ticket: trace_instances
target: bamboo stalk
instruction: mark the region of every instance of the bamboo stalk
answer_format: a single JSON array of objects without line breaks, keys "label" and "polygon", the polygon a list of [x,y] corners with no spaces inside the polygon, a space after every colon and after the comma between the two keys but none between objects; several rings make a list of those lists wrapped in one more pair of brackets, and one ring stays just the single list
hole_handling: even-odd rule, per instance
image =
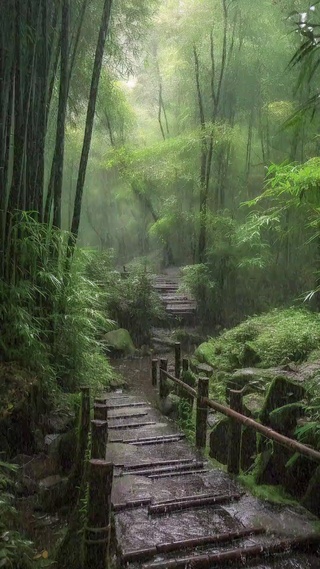
[{"label": "bamboo stalk", "polygon": [[141,467],[142,469],[124,473],[127,475],[129,474],[134,475],[147,476],[155,474],[179,472],[184,471],[191,470],[197,468],[203,468],[203,462],[197,461],[191,461],[187,463],[175,465],[171,465],[145,468]]},{"label": "bamboo stalk", "polygon": [[112,410],[121,409],[128,407],[149,407],[149,405],[145,402],[136,402],[138,403],[133,402],[129,403],[123,403],[107,405],[108,409]]},{"label": "bamboo stalk", "polygon": [[151,501],[151,498],[140,498],[142,499],[133,500],[121,503],[117,503],[113,504],[113,511],[115,512],[119,512],[128,509],[138,508],[149,505]]},{"label": "bamboo stalk", "polygon": [[229,494],[217,496],[208,496],[201,498],[190,498],[190,500],[180,500],[175,502],[160,504],[153,504],[149,506],[148,510],[149,514],[158,515],[166,514],[172,512],[185,510],[214,505],[227,503],[231,501],[239,500],[242,495],[234,493],[236,494]]},{"label": "bamboo stalk", "polygon": [[130,562],[137,561],[152,557],[160,553],[167,553],[204,546],[208,545],[226,543],[243,538],[265,534],[266,530],[263,528],[249,528],[241,530],[219,534],[193,538],[160,544],[153,547],[125,552],[121,554],[122,563],[125,564]]},{"label": "bamboo stalk", "polygon": [[243,565],[251,559],[264,557],[270,555],[274,555],[278,553],[288,553],[294,550],[302,550],[307,549],[311,546],[318,545],[320,540],[319,535],[313,535],[286,539],[277,542],[273,542],[265,545],[257,545],[211,554],[207,554],[196,556],[189,556],[184,558],[144,564],[141,569],[184,569],[187,567],[194,569],[208,569],[212,567],[217,567],[238,563]]},{"label": "bamboo stalk", "polygon": [[157,423],[154,421],[144,421],[146,422],[134,423],[130,423],[114,425],[109,426],[109,430],[119,430],[135,428],[139,428],[145,426],[155,425]]}]

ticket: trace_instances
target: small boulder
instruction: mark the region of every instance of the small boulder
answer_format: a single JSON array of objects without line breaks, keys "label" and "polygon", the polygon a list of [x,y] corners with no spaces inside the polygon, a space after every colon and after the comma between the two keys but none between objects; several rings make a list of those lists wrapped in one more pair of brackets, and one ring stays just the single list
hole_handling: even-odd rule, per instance
[{"label": "small boulder", "polygon": [[290,403],[292,404],[285,405],[270,412],[269,416],[269,420],[271,428],[287,436],[291,437],[294,433],[298,420],[303,414],[303,405],[300,403]]},{"label": "small boulder", "polygon": [[286,465],[286,472],[282,483],[286,491],[295,497],[300,499],[305,493],[307,491],[308,485],[317,467],[317,463],[302,455],[296,452]]},{"label": "small boulder", "polygon": [[130,335],[126,329],[122,328],[108,332],[104,337],[104,343],[110,351],[112,355],[116,356],[127,355],[133,355],[135,351],[135,348]]},{"label": "small boulder", "polygon": [[262,424],[270,425],[270,413],[275,410],[284,406],[301,401],[305,396],[305,390],[303,386],[283,377],[280,376],[275,378],[270,385],[268,390],[263,408],[260,415],[260,419]]},{"label": "small boulder", "polygon": [[160,410],[163,414],[172,418],[178,418],[179,412],[180,397],[173,393],[169,393],[165,398],[159,400],[159,408]]},{"label": "small boulder", "polygon": [[40,495],[39,499],[42,507],[45,511],[51,511],[62,506],[64,502],[65,490],[66,489],[67,479],[62,477],[59,475],[53,475],[42,479],[39,483]]},{"label": "small boulder", "polygon": [[228,458],[228,443],[229,423],[229,419],[224,418],[217,422],[214,426],[210,434],[210,449],[209,454],[211,458],[213,458],[222,464],[226,465]]},{"label": "small boulder", "polygon": [[[229,425],[230,421],[228,418],[224,418],[215,424],[210,434],[210,457],[213,458],[222,464],[226,465],[228,461],[229,433]],[[242,431],[241,448],[241,455],[240,466],[243,471],[247,471],[254,461],[256,453],[256,433],[251,429],[244,427]]]}]

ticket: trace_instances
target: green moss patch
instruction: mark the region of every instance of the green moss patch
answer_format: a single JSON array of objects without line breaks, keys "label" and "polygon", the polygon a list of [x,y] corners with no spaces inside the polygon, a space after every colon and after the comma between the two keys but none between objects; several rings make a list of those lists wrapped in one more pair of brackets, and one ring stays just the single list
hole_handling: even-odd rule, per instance
[{"label": "green moss patch", "polygon": [[307,360],[310,354],[314,355],[314,351],[319,349],[320,341],[320,315],[301,309],[292,308],[283,310],[277,309],[263,315],[252,317],[234,328],[223,333],[218,338],[213,338],[199,346],[195,353],[197,360],[208,364],[217,369],[229,372],[239,368],[254,366],[264,368],[281,365],[291,362],[300,363]]},{"label": "green moss patch", "polygon": [[292,498],[289,494],[287,494],[283,487],[279,485],[274,486],[268,485],[256,485],[254,474],[248,475],[242,475],[237,478],[244,486],[250,490],[252,494],[261,499],[272,503],[284,505],[296,506],[298,505],[297,501]]}]

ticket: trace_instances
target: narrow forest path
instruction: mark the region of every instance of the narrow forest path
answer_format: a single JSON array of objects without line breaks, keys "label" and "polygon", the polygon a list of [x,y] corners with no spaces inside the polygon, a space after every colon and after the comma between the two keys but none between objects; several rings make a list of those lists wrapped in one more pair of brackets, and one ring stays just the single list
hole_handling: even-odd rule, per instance
[{"label": "narrow forest path", "polygon": [[[175,423],[163,417],[155,407],[156,393],[145,373],[146,390],[143,389],[143,380],[132,384],[129,393],[113,393],[108,396],[108,415],[109,441],[107,447],[107,460],[114,462],[115,468],[112,502],[114,506],[116,534],[121,567],[163,569],[172,567],[218,567],[226,565],[217,565],[207,556],[234,550],[233,556],[238,559],[231,565],[238,569],[249,566],[258,569],[320,569],[319,557],[310,553],[284,553],[274,557],[256,558],[253,563],[241,555],[241,549],[273,545],[288,538],[309,535],[314,532],[312,518],[291,507],[273,506],[260,501],[246,492],[226,473],[210,464],[185,438]],[[221,504],[214,504],[216,497],[221,497]],[[221,543],[217,543],[217,535],[221,535]]]},{"label": "narrow forest path", "polygon": [[161,274],[153,276],[153,287],[158,293],[164,305],[166,312],[171,316],[179,318],[188,318],[192,317],[196,314],[197,304],[191,294],[186,292],[178,292],[181,285],[181,274],[178,268],[172,268]]}]

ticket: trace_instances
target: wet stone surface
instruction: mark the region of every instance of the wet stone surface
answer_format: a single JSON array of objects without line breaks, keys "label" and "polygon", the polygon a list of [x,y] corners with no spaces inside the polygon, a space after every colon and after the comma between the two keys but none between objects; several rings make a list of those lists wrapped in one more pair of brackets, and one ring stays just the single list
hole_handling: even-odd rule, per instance
[{"label": "wet stone surface", "polygon": [[[148,504],[124,509],[115,513],[116,535],[121,554],[182,540],[237,531],[250,528],[265,528],[266,535],[252,536],[224,544],[195,547],[165,554],[156,553],[148,558],[130,562],[127,566],[133,569],[151,567],[153,563],[206,554],[211,554],[261,544],[269,544],[282,539],[314,533],[314,517],[291,507],[278,507],[260,501],[247,493],[225,472],[211,466],[185,439],[141,446],[124,442],[108,443],[106,458],[116,464],[112,498],[113,504],[122,504],[147,498],[151,504],[198,495],[228,495],[240,493],[241,497],[222,506],[214,505],[193,508],[160,515],[148,513]],[[109,439],[135,440],[181,434],[176,424],[165,418],[153,406],[156,400],[156,390],[150,387],[150,375],[145,373],[145,381],[148,386],[144,395],[141,382],[130,394],[116,393],[108,397],[107,405],[129,405],[116,410],[108,410],[108,426],[151,421],[155,424],[132,428],[109,430]],[[290,553],[231,565],[237,569],[253,567],[257,569],[320,569],[320,557],[316,554]],[[174,465],[174,477],[167,471],[166,478],[150,478],[153,470],[170,466]],[[186,461],[202,461],[205,472],[185,472]],[[144,476],[133,471],[140,465],[145,471]],[[144,401],[146,406],[136,407],[131,404]],[[140,417],[129,417],[140,412],[148,413]],[[134,467],[130,472],[124,468],[130,465]],[[113,417],[120,414],[126,417],[116,419]],[[176,474],[179,467],[184,471]],[[166,465],[160,465],[161,461],[166,461]]]}]

